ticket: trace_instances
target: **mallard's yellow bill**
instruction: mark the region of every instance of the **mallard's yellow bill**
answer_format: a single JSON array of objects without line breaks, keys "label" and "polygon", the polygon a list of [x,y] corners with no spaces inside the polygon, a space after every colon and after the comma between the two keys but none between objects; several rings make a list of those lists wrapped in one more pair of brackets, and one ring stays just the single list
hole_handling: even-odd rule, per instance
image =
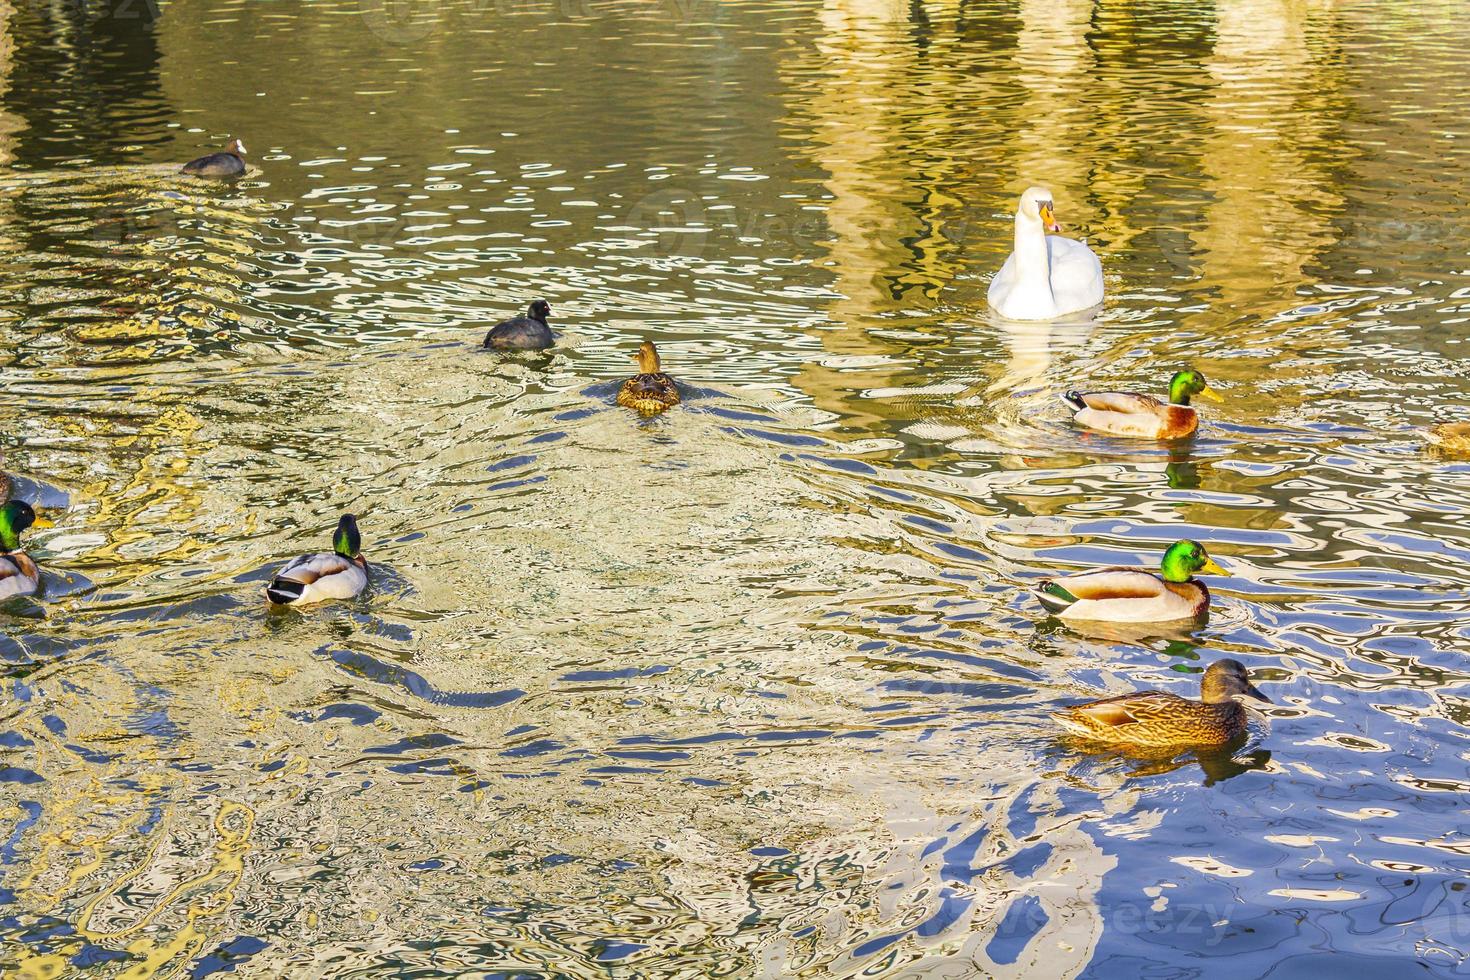
[{"label": "mallard's yellow bill", "polygon": [[1218,392],[1207,386],[1199,391],[1200,395],[1215,402],[1223,402],[1224,398]]},{"label": "mallard's yellow bill", "polygon": [[1201,566],[1200,571],[1208,573],[1228,576],[1230,573],[1211,558],[1206,558],[1205,563]]},{"label": "mallard's yellow bill", "polygon": [[43,517],[36,516],[31,526],[38,529],[51,528],[55,527],[54,522]]}]

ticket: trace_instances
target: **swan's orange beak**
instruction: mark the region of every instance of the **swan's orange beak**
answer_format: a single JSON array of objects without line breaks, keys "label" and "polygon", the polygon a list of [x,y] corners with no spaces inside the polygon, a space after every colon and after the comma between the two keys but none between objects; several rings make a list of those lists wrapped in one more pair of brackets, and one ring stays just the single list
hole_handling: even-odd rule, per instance
[{"label": "swan's orange beak", "polygon": [[1060,224],[1056,221],[1054,213],[1053,206],[1050,202],[1046,202],[1039,205],[1039,214],[1045,230],[1054,233],[1058,233],[1062,230]]}]

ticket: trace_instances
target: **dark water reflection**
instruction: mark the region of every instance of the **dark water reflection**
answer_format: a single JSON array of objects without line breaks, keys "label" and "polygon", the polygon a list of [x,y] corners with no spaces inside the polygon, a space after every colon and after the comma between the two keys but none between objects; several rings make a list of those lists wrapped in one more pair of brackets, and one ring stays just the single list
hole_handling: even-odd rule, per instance
[{"label": "dark water reflection", "polygon": [[[1426,454],[1411,429],[1470,402],[1459,350],[1465,331],[1465,10],[1254,0],[1155,9],[1121,3],[661,2],[210,3],[0,6],[0,336],[11,406],[3,447],[20,496],[66,510],[33,544],[48,573],[46,601],[6,608],[0,627],[0,966],[19,975],[567,975],[1190,975],[1454,974],[1465,969],[1466,635],[1469,465]],[[1151,759],[1082,752],[1053,736],[1047,711],[1089,693],[1159,686],[1193,695],[1202,666],[1225,654],[1245,661],[1277,706],[1239,751]],[[1075,628],[1042,619],[1020,586],[1047,571],[1152,558],[1180,536],[1198,536],[1230,569],[1209,625],[1193,632]],[[992,320],[983,301],[1016,192],[1047,181],[1067,224],[1103,253],[1111,297],[1101,317],[1026,327]],[[1157,389],[1181,363],[1200,365],[1229,397],[1190,447],[1167,450],[1076,433],[1055,396],[1080,381]],[[360,601],[267,617],[258,599],[263,578],[287,555],[324,546],[338,513],[359,513],[375,583]],[[691,397],[679,411],[641,422],[610,403],[641,338],[652,337]],[[474,351],[487,326],[543,295],[565,340],[547,355],[500,357]],[[251,174],[228,186],[182,181],[175,165],[236,134],[253,150]]]}]

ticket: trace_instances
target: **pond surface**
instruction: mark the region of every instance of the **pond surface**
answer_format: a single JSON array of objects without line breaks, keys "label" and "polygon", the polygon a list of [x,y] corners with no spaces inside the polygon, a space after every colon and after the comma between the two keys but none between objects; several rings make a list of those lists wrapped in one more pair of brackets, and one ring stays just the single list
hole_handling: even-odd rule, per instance
[{"label": "pond surface", "polygon": [[[0,972],[17,976],[1091,976],[1430,976],[1466,970],[1470,684],[1470,463],[1428,454],[1415,428],[1470,415],[1470,87],[1466,6],[1251,0],[1186,3],[621,0],[304,0],[132,3],[0,5],[0,327],[7,471],[59,526],[28,534],[47,594],[0,617]],[[1235,755],[1144,759],[1084,752],[1056,738],[1048,712],[1085,697],[1158,686],[1193,697],[1204,664],[1239,658],[1277,706]],[[1024,588],[1036,576],[1104,563],[1154,563],[1165,544],[1189,535],[1228,566],[1210,623],[1194,632],[1113,634],[1047,620]],[[984,291],[1007,252],[1015,197],[1031,182],[1052,188],[1062,222],[1102,254],[1110,296],[1100,316],[1025,327],[992,318]],[[1225,395],[1193,441],[1171,449],[1079,433],[1057,395],[1075,385],[1159,391],[1182,365],[1198,366]],[[358,601],[267,615],[262,584],[290,555],[322,548],[345,510],[358,513],[374,584]],[[684,406],[649,422],[611,404],[644,337],[688,388]],[[544,295],[563,341],[545,356],[479,353],[484,329]],[[184,181],[178,164],[243,136],[253,171],[236,184]]]}]

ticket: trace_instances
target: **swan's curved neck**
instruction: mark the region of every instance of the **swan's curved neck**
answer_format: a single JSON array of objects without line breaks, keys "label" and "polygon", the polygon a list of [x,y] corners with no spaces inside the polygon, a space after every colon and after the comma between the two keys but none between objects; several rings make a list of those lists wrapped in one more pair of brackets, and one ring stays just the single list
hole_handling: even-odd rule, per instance
[{"label": "swan's curved neck", "polygon": [[1019,280],[1029,288],[1042,288],[1051,296],[1051,280],[1048,250],[1043,227],[1039,219],[1029,217],[1018,210],[1015,219],[1014,251]]}]

